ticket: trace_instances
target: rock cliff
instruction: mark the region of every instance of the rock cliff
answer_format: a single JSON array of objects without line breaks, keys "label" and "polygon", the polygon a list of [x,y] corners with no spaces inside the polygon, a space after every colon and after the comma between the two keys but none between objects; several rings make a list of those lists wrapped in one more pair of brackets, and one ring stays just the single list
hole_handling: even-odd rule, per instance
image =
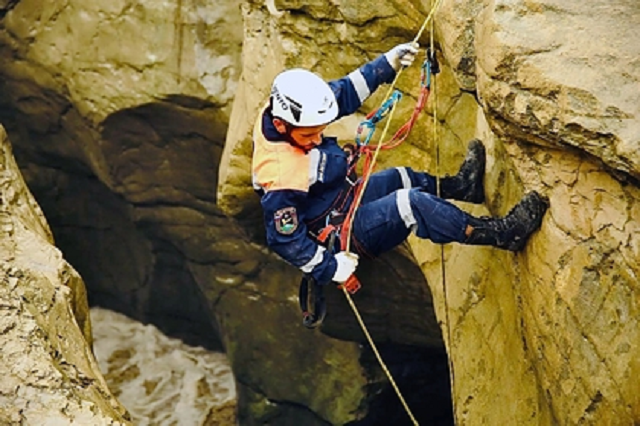
[{"label": "rock cliff", "polygon": [[53,243],[52,235],[41,211],[25,184],[14,160],[5,130],[0,126],[0,303],[0,344],[2,348],[0,367],[3,378],[0,385],[0,423],[5,424],[43,424],[47,423],[68,424],[129,425],[127,413],[109,391],[91,351],[91,328],[85,286],[79,275],[64,259]]},{"label": "rock cliff", "polygon": [[[340,77],[391,47],[414,37],[432,6],[430,1],[256,1],[207,3],[198,1],[55,1],[13,0],[0,3],[0,120],[7,128],[23,175],[49,220],[56,243],[88,284],[89,300],[159,324],[166,330],[227,351],[239,388],[241,424],[364,424],[377,416],[401,423],[406,420],[364,342],[348,306],[338,292],[330,292],[330,315],[323,329],[310,332],[300,326],[295,304],[298,273],[264,249],[259,206],[250,186],[251,126],[268,93],[271,80],[284,67],[307,67],[329,79]],[[460,205],[476,214],[505,214],[527,190],[535,189],[549,196],[552,207],[524,253],[516,255],[486,248],[451,245],[444,248],[413,238],[400,249],[362,267],[364,287],[355,300],[423,424],[446,423],[452,402],[458,424],[632,424],[640,422],[639,300],[640,208],[638,143],[640,132],[640,45],[633,42],[640,19],[640,8],[630,0],[603,1],[443,0],[434,20],[434,41],[442,66],[425,114],[408,140],[393,152],[382,156],[379,167],[405,165],[443,175],[455,172],[463,157],[467,141],[477,136],[485,142],[488,154],[485,206]],[[405,95],[391,128],[399,126],[414,105],[420,69],[416,65],[405,71],[397,86]],[[332,125],[330,132],[349,142],[361,117],[384,99],[379,92],[354,116]],[[419,42],[429,45],[430,29]],[[429,382],[447,382],[434,389]]]}]

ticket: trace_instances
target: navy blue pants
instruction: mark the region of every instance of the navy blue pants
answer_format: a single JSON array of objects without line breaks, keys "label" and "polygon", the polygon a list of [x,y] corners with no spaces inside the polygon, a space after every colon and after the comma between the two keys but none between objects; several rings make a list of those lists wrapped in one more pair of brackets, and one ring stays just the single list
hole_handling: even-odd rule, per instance
[{"label": "navy blue pants", "polygon": [[382,171],[371,175],[353,223],[353,236],[357,242],[354,248],[363,255],[362,250],[368,254],[376,256],[393,248],[400,244],[413,232],[419,237],[431,240],[435,243],[464,242],[468,218],[468,214],[452,204],[436,196],[436,181],[434,177],[425,173],[416,172],[409,168],[396,168]]}]

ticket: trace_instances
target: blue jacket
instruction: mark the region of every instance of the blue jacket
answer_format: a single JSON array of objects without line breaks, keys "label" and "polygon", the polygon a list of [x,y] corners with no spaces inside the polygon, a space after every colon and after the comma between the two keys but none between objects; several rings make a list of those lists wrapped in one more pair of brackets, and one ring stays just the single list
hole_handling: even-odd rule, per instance
[{"label": "blue jacket", "polygon": [[[307,152],[285,141],[272,124],[272,116],[268,106],[263,109],[254,126],[253,139],[252,177],[254,187],[261,197],[268,246],[287,262],[299,268],[322,284],[330,282],[338,265],[333,255],[308,235],[308,223],[327,214],[345,186],[348,164],[346,155],[337,142],[336,138],[323,136],[320,145]],[[354,113],[362,104],[381,84],[392,82],[396,73],[383,55],[346,76],[328,83],[335,94],[339,108],[337,119]]]}]

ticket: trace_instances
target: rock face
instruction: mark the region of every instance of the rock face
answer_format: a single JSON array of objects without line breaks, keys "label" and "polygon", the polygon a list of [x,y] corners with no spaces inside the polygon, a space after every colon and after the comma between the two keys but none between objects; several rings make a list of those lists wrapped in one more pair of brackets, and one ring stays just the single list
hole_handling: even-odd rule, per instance
[{"label": "rock face", "polygon": [[3,424],[43,424],[48,423],[71,424],[119,425],[129,424],[127,412],[110,393],[91,351],[91,329],[85,287],[79,275],[63,258],[59,250],[54,247],[51,233],[41,211],[26,186],[15,163],[5,131],[0,126],[0,259],[0,302],[2,309],[0,320],[0,342],[2,349],[0,363],[3,379],[0,385],[0,419]]},{"label": "rock face", "polygon": [[[511,200],[524,190],[539,189],[550,196],[551,209],[540,231],[523,255],[508,261],[502,253],[490,253],[494,260],[483,274],[495,289],[485,284],[450,284],[448,303],[458,311],[449,313],[456,336],[450,349],[455,369],[476,378],[475,382],[456,380],[457,416],[472,423],[482,418],[489,424],[514,415],[512,406],[486,410],[492,395],[494,402],[502,394],[518,401],[517,424],[631,424],[639,422],[640,410],[637,381],[639,353],[631,349],[640,332],[638,325],[638,216],[637,153],[640,132],[638,44],[623,42],[633,35],[640,18],[638,7],[630,2],[509,2],[484,2],[481,7],[475,2],[451,2],[443,8],[438,33],[443,35],[443,52],[452,64],[476,64],[453,67],[460,86],[476,91],[485,118],[478,121],[478,132],[488,143],[492,155],[486,183],[491,211],[502,213],[509,207],[498,200]],[[514,334],[494,332],[510,322]],[[497,384],[498,394],[484,389],[483,383]],[[482,359],[471,355],[471,347],[481,348]],[[438,276],[435,268],[427,268],[427,278]],[[508,353],[509,365],[504,366],[502,353]],[[518,379],[510,384],[503,379],[510,376]],[[448,22],[462,22],[466,25],[452,26]],[[454,258],[450,268],[457,270]]]},{"label": "rock face", "polygon": [[[338,292],[330,293],[330,315],[321,331],[309,332],[300,327],[295,304],[297,273],[265,251],[259,206],[250,184],[251,128],[276,73],[293,65],[312,69],[328,79],[342,76],[400,42],[413,39],[434,2],[277,1],[207,4],[200,2],[41,2],[21,0],[0,2],[0,118],[8,128],[24,176],[47,215],[58,245],[88,283],[91,299],[170,330],[197,329],[195,339],[226,348],[238,382],[241,424],[345,424],[376,415],[402,422],[407,417],[375,412],[370,403],[384,385],[346,303]],[[486,206],[461,205],[475,214],[505,214],[526,191],[535,189],[550,197],[551,209],[525,251],[517,255],[486,248],[452,245],[444,248],[444,277],[440,247],[413,238],[401,249],[363,267],[365,288],[355,299],[399,379],[417,395],[429,386],[417,379],[403,347],[418,355],[418,366],[433,365],[445,346],[451,363],[453,406],[458,424],[632,424],[640,422],[639,288],[640,220],[638,177],[640,46],[634,40],[640,12],[634,1],[499,1],[443,0],[435,18],[434,39],[443,68],[424,115],[405,144],[380,159],[379,168],[403,164],[441,174],[456,172],[470,138],[481,138],[487,147]],[[405,95],[390,128],[398,128],[407,118],[418,90],[419,66],[405,70],[397,85]],[[361,117],[384,100],[381,90],[354,116],[334,125],[327,131],[350,141]],[[427,397],[410,403],[419,412]],[[421,423],[436,424],[439,419],[420,417]],[[447,363],[441,360],[443,377],[448,380]],[[423,32],[422,45],[428,45],[430,31]]]},{"label": "rock face", "polygon": [[[200,297],[184,262],[184,240],[202,240],[195,261],[211,256],[209,237],[201,238],[200,226],[206,225],[219,235],[214,222],[223,220],[214,205],[216,178],[215,166],[219,161],[239,68],[239,50],[242,42],[240,16],[234,4],[214,6],[180,2],[112,2],[76,3],[20,1],[4,16],[0,47],[4,60],[0,85],[3,121],[7,126],[29,183],[49,217],[58,239],[103,304],[144,320],[164,321],[166,330],[187,329],[195,320],[202,335],[215,336],[214,327],[208,320],[206,303],[192,303]],[[189,228],[181,242],[172,242],[172,235]],[[15,123],[24,123],[23,132],[13,128]]]}]

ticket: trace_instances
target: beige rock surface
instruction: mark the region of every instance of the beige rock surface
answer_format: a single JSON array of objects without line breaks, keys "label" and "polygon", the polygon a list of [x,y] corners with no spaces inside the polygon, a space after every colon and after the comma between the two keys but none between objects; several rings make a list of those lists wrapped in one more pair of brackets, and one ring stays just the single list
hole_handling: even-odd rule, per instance
[{"label": "beige rock surface", "polygon": [[[238,3],[104,1],[90,3],[53,1],[40,8],[40,3],[27,0],[13,3],[0,24],[0,55],[4,58],[0,72],[0,110],[26,177],[51,221],[59,243],[104,303],[144,320],[177,319],[169,328],[189,328],[183,319],[191,317],[203,334],[216,335],[194,282],[185,270],[182,249],[187,241],[195,249],[188,250],[187,257],[208,258],[212,243],[203,239],[201,225],[207,223],[207,239],[226,234],[226,222],[214,205],[217,169],[239,72],[242,26]],[[183,233],[175,244],[170,239],[178,233]],[[175,299],[192,302],[175,304]],[[95,257],[105,262],[97,265]],[[175,282],[185,283],[176,289]]]},{"label": "beige rock surface", "polygon": [[[47,146],[47,152],[84,163],[111,189],[126,192],[126,175],[114,173],[109,143],[104,145],[96,133],[110,114],[152,103],[164,101],[169,105],[177,104],[204,116],[199,126],[189,125],[189,132],[220,140],[224,137],[236,85],[241,41],[240,32],[242,28],[236,2],[219,3],[214,6],[181,1],[163,2],[52,2],[42,5],[38,1],[22,0],[4,17],[0,43],[3,57],[13,59],[3,64],[3,80],[12,83],[4,88],[5,94],[17,108],[16,113],[30,116],[30,131],[54,135],[57,143]],[[143,146],[128,152],[129,157],[153,156],[152,147]]]},{"label": "beige rock surface", "polygon": [[638,177],[640,163],[636,149],[640,141],[640,125],[637,118],[640,113],[638,63],[640,44],[632,42],[640,19],[637,4],[628,0],[583,2],[553,0],[508,2],[488,0],[482,2],[468,1],[445,1],[438,20],[438,33],[442,36],[445,55],[449,58],[462,87],[477,91],[482,105],[490,115],[492,128],[503,136],[564,147],[573,147],[599,158],[608,166]]},{"label": "beige rock surface", "polygon": [[50,231],[42,213],[26,186],[15,163],[4,129],[0,128],[0,281],[0,303],[2,307],[0,318],[0,370],[4,379],[0,382],[0,421],[4,424],[74,424],[119,425],[128,424],[126,411],[109,391],[91,351],[91,329],[84,283],[77,273],[64,259],[59,250],[54,247]]},{"label": "beige rock surface", "polygon": [[[229,351],[244,397],[244,419],[266,421],[284,413],[306,424],[353,420],[367,399],[355,345],[300,330],[294,315],[296,273],[264,251],[259,207],[250,185],[251,128],[256,114],[265,101],[272,78],[285,67],[306,66],[329,79],[339,77],[398,43],[413,39],[432,1],[248,1],[213,5],[183,2],[52,2],[43,7],[33,0],[0,2],[0,72],[0,108],[29,181],[46,200],[47,210],[57,212],[54,229],[107,262],[91,275],[105,278],[100,287],[134,281],[135,292],[124,286],[114,294],[133,295],[168,310],[189,299],[171,284],[178,282],[206,297],[211,322]],[[505,214],[527,190],[538,189],[551,199],[551,209],[525,252],[515,255],[487,248],[452,246],[445,248],[445,283],[441,276],[440,247],[411,238],[408,252],[393,253],[399,276],[414,279],[397,294],[385,283],[365,283],[381,292],[362,296],[378,337],[421,347],[434,345],[426,331],[439,322],[452,364],[456,417],[459,424],[588,425],[640,423],[638,333],[640,232],[638,134],[640,45],[635,42],[640,13],[634,0],[584,2],[551,0],[443,0],[434,29],[443,69],[423,119],[403,147],[382,156],[379,168],[403,164],[441,174],[455,172],[470,138],[481,137],[487,147],[486,206],[461,206],[478,214]],[[295,363],[314,344],[332,358],[315,357],[316,373],[334,386],[347,386],[348,400],[332,406],[331,393],[315,392],[294,380],[309,373],[308,366]],[[413,66],[398,83],[406,97],[391,128],[396,128],[412,107],[419,70]],[[344,140],[351,140],[362,115],[381,103],[383,94],[379,93],[355,116],[329,130]],[[356,341],[352,322],[327,324],[333,334]],[[379,311],[393,311],[393,329],[375,323]],[[133,260],[131,270],[112,268],[125,258]],[[436,310],[437,323],[415,315]],[[272,359],[287,359],[291,368],[284,372]],[[116,230],[114,241],[104,239],[105,229]],[[348,314],[333,300],[337,318]],[[400,328],[414,319],[420,328]],[[242,233],[224,214],[241,223]]]},{"label": "beige rock surface", "polygon": [[[478,118],[478,134],[486,141],[490,154],[486,181],[491,212],[503,214],[524,190],[539,189],[550,196],[551,208],[541,230],[524,254],[516,257],[491,252],[483,282],[469,286],[449,284],[447,301],[454,335],[451,352],[455,368],[475,381],[456,380],[457,415],[470,423],[494,424],[515,415],[519,424],[633,424],[638,421],[638,352],[633,353],[629,341],[638,341],[638,276],[636,242],[638,187],[635,180],[606,168],[603,164],[636,176],[635,161],[624,146],[638,146],[638,105],[640,70],[636,61],[638,44],[621,42],[630,38],[638,22],[638,10],[631,2],[542,2],[484,2],[481,7],[475,2],[451,2],[443,8],[438,26],[446,58],[453,64],[476,64],[469,68],[457,65],[454,72],[462,87],[476,88],[485,118]],[[437,268],[425,268],[430,284],[441,280]],[[499,394],[477,388],[485,376]],[[473,346],[485,347],[482,357],[470,356]],[[496,406],[491,400],[510,397],[512,404]],[[508,366],[497,348],[508,346]],[[451,254],[450,268],[455,271],[457,255]],[[433,259],[433,251],[418,258]]]}]

